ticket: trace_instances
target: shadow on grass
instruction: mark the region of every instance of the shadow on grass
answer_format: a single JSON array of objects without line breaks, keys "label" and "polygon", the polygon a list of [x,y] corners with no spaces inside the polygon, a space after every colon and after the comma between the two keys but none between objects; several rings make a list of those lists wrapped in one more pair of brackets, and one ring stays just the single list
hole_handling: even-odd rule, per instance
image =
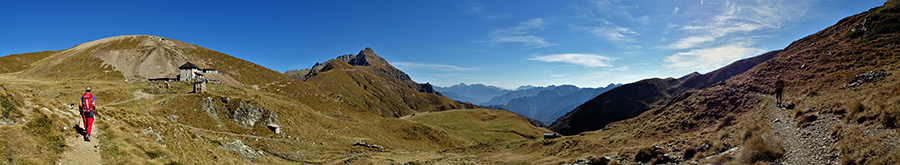
[{"label": "shadow on grass", "polygon": [[86,130],[79,125],[76,124],[76,125],[72,127],[76,129],[75,130],[79,135],[83,136],[87,135]]}]

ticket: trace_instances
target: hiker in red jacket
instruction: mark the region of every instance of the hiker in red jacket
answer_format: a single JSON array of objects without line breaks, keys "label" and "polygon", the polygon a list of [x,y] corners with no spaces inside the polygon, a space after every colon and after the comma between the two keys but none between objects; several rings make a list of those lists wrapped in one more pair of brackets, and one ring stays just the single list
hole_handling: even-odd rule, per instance
[{"label": "hiker in red jacket", "polygon": [[84,124],[84,128],[86,132],[85,137],[84,135],[84,140],[90,142],[90,140],[91,130],[94,118],[94,112],[95,108],[94,103],[95,99],[93,95],[89,92],[91,92],[91,87],[87,86],[85,90],[85,93],[82,94],[81,99],[81,104],[82,104],[80,108]]}]

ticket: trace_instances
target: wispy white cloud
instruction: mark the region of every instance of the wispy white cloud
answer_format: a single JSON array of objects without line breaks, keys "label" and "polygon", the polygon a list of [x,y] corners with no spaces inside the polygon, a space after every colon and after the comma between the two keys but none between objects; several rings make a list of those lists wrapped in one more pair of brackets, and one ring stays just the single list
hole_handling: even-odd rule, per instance
[{"label": "wispy white cloud", "polygon": [[608,67],[613,66],[609,63],[617,59],[604,56],[592,54],[557,54],[551,55],[534,57],[527,59],[529,60],[549,62],[561,62],[575,64],[584,66],[589,67]]},{"label": "wispy white cloud", "polygon": [[595,36],[603,38],[610,41],[617,42],[632,42],[636,39],[634,37],[638,35],[638,33],[628,28],[621,27],[613,25],[602,27],[590,27],[588,31]]},{"label": "wispy white cloud", "polygon": [[640,48],[640,46],[631,44],[640,34],[631,27],[624,27],[617,24],[633,25],[636,23],[646,25],[650,23],[650,17],[646,15],[642,16],[634,16],[631,11],[637,10],[638,6],[633,6],[617,5],[618,1],[602,0],[588,2],[590,6],[586,8],[577,5],[572,6],[578,17],[600,24],[586,25],[579,25],[569,24],[570,28],[576,31],[581,31],[597,37],[601,39],[606,40],[613,44],[623,48],[634,49]]},{"label": "wispy white cloud", "polygon": [[623,66],[621,67],[608,69],[608,71],[627,71],[629,67],[630,66]]},{"label": "wispy white cloud", "polygon": [[480,3],[470,1],[466,3],[466,7],[464,9],[465,13],[469,14],[476,15],[481,18],[487,20],[499,19],[511,17],[513,16],[509,14],[489,14],[484,11],[486,10],[485,5],[484,5]]},{"label": "wispy white cloud", "polygon": [[520,43],[526,46],[535,48],[539,48],[559,45],[547,41],[544,38],[528,34],[531,30],[538,29],[544,29],[549,23],[542,18],[536,18],[521,22],[518,26],[507,28],[490,30],[487,41],[474,41],[480,43],[487,43],[491,45],[495,45],[505,43]]},{"label": "wispy white cloud", "polygon": [[401,68],[416,69],[428,70],[443,71],[471,71],[476,69],[450,65],[438,64],[421,63],[411,62],[394,62],[393,65]]},{"label": "wispy white cloud", "polygon": [[748,42],[739,42],[737,43],[723,46],[701,49],[696,49],[685,52],[680,52],[666,57],[664,61],[666,62],[665,67],[680,71],[687,71],[694,70],[703,73],[721,67],[739,59],[762,53],[763,49],[754,48],[748,46]]},{"label": "wispy white cloud", "polygon": [[472,2],[470,1],[466,3],[466,8],[464,8],[465,12],[471,14],[480,14],[484,12],[485,11],[485,7],[482,3]]},{"label": "wispy white cloud", "polygon": [[692,36],[690,37],[685,38],[675,41],[673,44],[669,45],[669,48],[676,49],[683,49],[692,48],[700,44],[705,43],[711,42],[716,40],[715,37],[709,36]]},{"label": "wispy white cloud", "polygon": [[617,5],[609,0],[598,0],[596,1],[592,1],[591,3],[596,10],[591,13],[596,13],[603,16],[608,17],[622,18],[627,20],[641,23],[646,24],[650,22],[649,16],[644,16],[636,17],[630,13],[630,9],[637,9],[637,6],[631,7],[633,6]]},{"label": "wispy white cloud", "polygon": [[[691,36],[679,39],[669,45],[660,47],[664,49],[687,49],[701,47],[716,41],[721,41],[723,37],[727,37],[732,34],[741,33],[746,33],[766,29],[774,29],[781,28],[781,25],[787,22],[796,20],[803,16],[810,7],[810,1],[799,0],[797,1],[773,0],[757,0],[753,1],[726,1],[722,4],[720,13],[711,16],[707,18],[701,18],[683,26],[679,29],[688,32]],[[669,32],[667,27],[666,33]],[[669,28],[673,28],[670,24]]]}]

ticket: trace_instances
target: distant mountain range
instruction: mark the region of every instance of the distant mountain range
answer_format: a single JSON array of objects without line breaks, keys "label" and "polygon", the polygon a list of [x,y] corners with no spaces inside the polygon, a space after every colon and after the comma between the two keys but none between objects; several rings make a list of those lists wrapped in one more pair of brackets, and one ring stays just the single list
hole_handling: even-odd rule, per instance
[{"label": "distant mountain range", "polygon": [[[562,115],[588,100],[604,92],[621,85],[622,84],[611,84],[605,87],[593,88],[582,88],[572,85],[553,85],[545,87],[538,87],[529,85],[518,87],[517,90],[507,90],[494,86],[479,84],[469,84],[462,83],[449,87],[435,87],[435,90],[440,92],[449,98],[464,102],[476,103],[479,105],[490,108],[508,110],[545,123],[551,123]],[[492,96],[489,100],[484,98]]]},{"label": "distant mountain range", "polygon": [[610,84],[605,87],[591,88],[582,88],[572,85],[564,85],[548,90],[541,91],[535,96],[530,96],[522,97],[510,100],[506,105],[510,108],[511,111],[539,120],[546,123],[551,123],[576,107],[597,96],[609,90],[622,85],[623,84]]},{"label": "distant mountain range", "polygon": [[435,90],[440,92],[450,98],[455,100],[477,104],[488,101],[493,98],[504,94],[510,92],[510,90],[504,89],[499,87],[486,85],[482,84],[469,84],[461,83],[447,87],[441,87],[435,86]]}]

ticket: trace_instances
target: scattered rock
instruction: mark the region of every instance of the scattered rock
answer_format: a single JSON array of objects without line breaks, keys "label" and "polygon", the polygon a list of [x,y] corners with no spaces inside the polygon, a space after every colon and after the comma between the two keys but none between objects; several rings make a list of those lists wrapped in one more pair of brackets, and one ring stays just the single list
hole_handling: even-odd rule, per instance
[{"label": "scattered rock", "polygon": [[383,151],[384,149],[384,147],[379,145],[371,144],[367,144],[364,142],[358,141],[353,144],[353,146],[361,146],[369,148],[379,149]]},{"label": "scattered rock", "polygon": [[169,119],[175,122],[179,122],[177,121],[179,116],[177,115],[171,115],[167,117]]},{"label": "scattered rock", "polygon": [[239,154],[252,161],[252,160],[263,156],[264,155],[262,151],[256,151],[254,150],[250,147],[243,144],[241,140],[236,140],[233,142],[226,143],[223,147],[225,148],[224,149],[238,152]]},{"label": "scattered rock", "polygon": [[816,114],[811,114],[809,115],[808,115],[803,119],[807,122],[813,122],[818,119],[818,116],[814,115]]},{"label": "scattered rock", "polygon": [[788,100],[786,101],[782,102],[779,104],[779,108],[780,107],[787,109],[792,109],[796,106],[795,105],[792,100]]},{"label": "scattered rock", "polygon": [[240,103],[239,107],[228,113],[229,118],[239,125],[246,127],[253,127],[257,121],[261,118],[265,110],[259,107],[253,105],[246,101]]},{"label": "scattered rock", "polygon": [[696,149],[699,151],[705,151],[711,147],[708,143],[704,143]]},{"label": "scattered rock", "polygon": [[609,158],[605,157],[601,157],[597,158],[593,156],[586,158],[581,158],[576,160],[572,163],[564,164],[567,165],[600,165],[609,164],[609,163],[611,160]]},{"label": "scattered rock", "polygon": [[848,87],[857,87],[861,85],[866,82],[871,81],[879,77],[882,77],[891,75],[892,74],[887,72],[881,71],[870,71],[865,73],[857,75],[850,80],[849,84],[845,84],[843,87],[847,88]]}]

